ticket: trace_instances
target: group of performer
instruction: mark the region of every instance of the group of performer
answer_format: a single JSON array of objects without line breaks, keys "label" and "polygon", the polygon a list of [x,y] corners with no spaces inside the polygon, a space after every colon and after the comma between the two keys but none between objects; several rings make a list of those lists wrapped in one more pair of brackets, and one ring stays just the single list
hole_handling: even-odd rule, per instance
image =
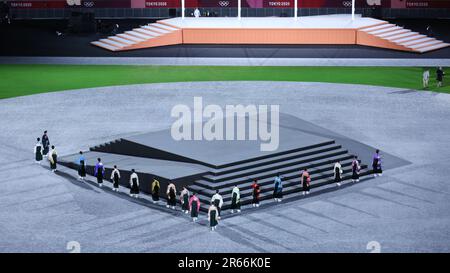
[{"label": "group of performer", "polygon": [[[436,70],[436,86],[439,88],[443,86],[443,80],[445,73],[442,67],[438,67]],[[422,74],[423,86],[424,89],[426,89],[429,87],[430,73],[430,72],[429,68],[425,68]]]},{"label": "group of performer", "polygon": [[[360,173],[361,167],[357,156],[354,156],[353,160],[351,165],[352,171],[351,181],[354,183],[355,182],[359,182]],[[342,174],[343,176],[343,170],[340,161],[339,161],[337,162],[336,162],[333,169],[334,169],[334,181],[338,187],[341,186],[342,181],[343,179]]]},{"label": "group of performer", "polygon": [[[37,138],[37,142],[34,148],[35,161],[40,164],[44,157],[48,158],[51,171],[55,172],[57,168],[58,156],[55,146],[50,146],[49,138],[46,130],[41,138]],[[182,211],[186,214],[190,214],[193,222],[197,222],[201,203],[195,192],[191,192],[184,186],[179,197]],[[211,230],[215,230],[219,222],[224,201],[218,189],[212,197],[208,211],[208,218]],[[134,168],[131,170],[129,181],[129,193],[130,197],[138,198],[140,192],[139,177]],[[283,178],[279,172],[274,178],[272,198],[276,202],[281,202],[283,198]],[[174,182],[169,182],[167,187],[166,194],[167,203],[165,207],[175,210],[177,203],[177,190]],[[230,213],[241,212],[241,199],[239,186],[235,185],[231,191]],[[102,162],[101,158],[97,158],[93,173],[96,178],[98,186],[102,188],[105,177],[105,168]],[[311,184],[311,175],[306,167],[301,173],[300,179],[302,194],[307,196],[310,192]],[[258,183],[258,179],[254,178],[251,185],[252,195],[252,207],[257,208],[260,204],[260,198],[261,188]],[[81,150],[79,156],[75,163],[78,165],[78,176],[79,180],[84,181],[87,173],[86,160]],[[374,177],[382,176],[381,158],[380,151],[377,149],[372,159],[372,168]],[[353,183],[359,181],[361,167],[357,156],[354,156],[351,165],[352,174],[350,179]],[[121,174],[117,166],[118,165],[114,165],[110,178],[113,187],[112,191],[119,192],[119,186],[121,178]],[[160,183],[156,178],[152,178],[151,189],[152,202],[157,204],[160,200]],[[343,180],[343,169],[341,164],[338,160],[334,165],[334,181],[339,188]]]},{"label": "group of performer", "polygon": [[[377,149],[374,154],[372,160],[372,172],[374,177],[382,176],[382,171],[381,158],[380,151]],[[352,182],[359,182],[360,176],[361,167],[358,158],[358,156],[354,156],[353,160],[351,164],[351,168],[352,172],[351,179]],[[335,163],[334,168],[334,180],[337,186],[341,186],[343,170],[341,165],[339,161]]]},{"label": "group of performer", "polygon": [[49,159],[48,160],[50,165],[50,169],[52,172],[56,172],[57,166],[58,154],[56,149],[54,145],[50,146],[50,143],[49,138],[47,134],[47,131],[44,131],[42,138],[37,137],[37,141],[34,147],[34,153],[35,161],[37,164],[41,164],[42,160],[45,158]]}]

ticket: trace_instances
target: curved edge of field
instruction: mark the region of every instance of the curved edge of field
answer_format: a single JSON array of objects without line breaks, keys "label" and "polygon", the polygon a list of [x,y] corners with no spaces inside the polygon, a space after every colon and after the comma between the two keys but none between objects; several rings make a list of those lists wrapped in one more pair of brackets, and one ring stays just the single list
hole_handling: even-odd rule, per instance
[{"label": "curved edge of field", "polygon": [[[153,83],[188,82],[223,81],[274,81],[297,82],[317,82],[367,85],[400,88],[412,90],[422,90],[422,76],[423,68],[417,67],[260,67],[238,66],[134,66],[110,65],[0,65],[0,99],[16,97],[49,92],[100,87]],[[429,91],[445,93],[450,93],[450,86],[444,81],[444,87],[437,88],[435,81],[435,69],[430,69],[431,78]]]}]

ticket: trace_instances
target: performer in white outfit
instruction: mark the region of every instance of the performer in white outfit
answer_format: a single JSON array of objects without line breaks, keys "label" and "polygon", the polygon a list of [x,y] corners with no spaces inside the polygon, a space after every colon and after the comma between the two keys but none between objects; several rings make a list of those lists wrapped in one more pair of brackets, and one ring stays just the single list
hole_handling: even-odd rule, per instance
[{"label": "performer in white outfit", "polygon": [[426,88],[428,88],[429,84],[429,82],[430,72],[428,68],[426,68],[423,73],[423,86],[424,90]]},{"label": "performer in white outfit", "polygon": [[41,162],[43,158],[43,147],[40,141],[40,138],[37,138],[37,142],[34,148],[35,162],[39,164],[41,164]]},{"label": "performer in white outfit", "polygon": [[342,167],[339,161],[335,163],[334,168],[334,178],[335,182],[338,187],[341,186],[342,176],[343,172]]},{"label": "performer in white outfit", "polygon": [[133,168],[131,171],[132,173],[130,177],[130,182],[129,180],[130,188],[130,196],[133,197],[138,198],[139,196],[139,179],[137,174]]},{"label": "performer in white outfit", "polygon": [[113,191],[118,192],[119,192],[120,173],[120,172],[115,164],[114,167],[114,168],[111,174],[111,179],[113,183]]},{"label": "performer in white outfit", "polygon": [[218,216],[217,214],[218,219],[220,219],[222,204],[223,206],[223,199],[221,195],[219,194],[219,190],[216,190],[216,193],[212,196],[211,203],[214,204],[218,211]]}]

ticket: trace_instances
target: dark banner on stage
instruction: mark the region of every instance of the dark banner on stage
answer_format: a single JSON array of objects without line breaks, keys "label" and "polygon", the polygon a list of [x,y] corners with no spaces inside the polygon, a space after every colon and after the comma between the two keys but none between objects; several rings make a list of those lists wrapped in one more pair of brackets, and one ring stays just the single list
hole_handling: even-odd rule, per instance
[{"label": "dark banner on stage", "polygon": [[448,0],[429,0],[431,1],[423,0],[406,0],[405,3],[405,7],[408,8],[449,8],[450,6],[450,1]]},{"label": "dark banner on stage", "polygon": [[[298,8],[320,8],[324,7],[335,8],[347,8],[351,7],[352,0],[298,0]],[[294,8],[294,0],[258,0],[263,2],[262,7],[269,8]],[[390,0],[355,0],[356,7],[362,7],[366,8],[368,7],[375,6],[390,7]]]},{"label": "dark banner on stage", "polygon": [[66,1],[36,1],[30,0],[28,1],[11,1],[10,3],[10,7],[13,8],[62,8],[69,7]]},{"label": "dark banner on stage", "polygon": [[[180,6],[179,2],[181,2],[178,0],[145,0],[145,8],[176,8]],[[187,5],[186,7],[188,7]]]},{"label": "dark banner on stage", "polygon": [[78,8],[131,8],[130,0],[77,0],[53,0],[45,1],[29,0],[24,1],[9,1],[11,8]]}]

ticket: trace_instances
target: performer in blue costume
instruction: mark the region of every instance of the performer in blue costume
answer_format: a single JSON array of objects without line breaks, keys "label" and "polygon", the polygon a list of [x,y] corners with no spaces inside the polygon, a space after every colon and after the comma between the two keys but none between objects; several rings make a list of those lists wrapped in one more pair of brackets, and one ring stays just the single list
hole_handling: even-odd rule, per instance
[{"label": "performer in blue costume", "polygon": [[279,173],[278,173],[274,180],[274,188],[273,197],[276,202],[281,202],[283,197],[283,190],[282,179]]},{"label": "performer in blue costume", "polygon": [[102,187],[103,185],[103,180],[105,172],[105,170],[100,158],[98,158],[94,170],[94,176],[97,177],[97,182],[99,187]]},{"label": "performer in blue costume", "polygon": [[374,177],[381,176],[382,176],[382,171],[381,160],[380,151],[377,149],[373,157],[372,167],[373,169],[373,173]]}]

